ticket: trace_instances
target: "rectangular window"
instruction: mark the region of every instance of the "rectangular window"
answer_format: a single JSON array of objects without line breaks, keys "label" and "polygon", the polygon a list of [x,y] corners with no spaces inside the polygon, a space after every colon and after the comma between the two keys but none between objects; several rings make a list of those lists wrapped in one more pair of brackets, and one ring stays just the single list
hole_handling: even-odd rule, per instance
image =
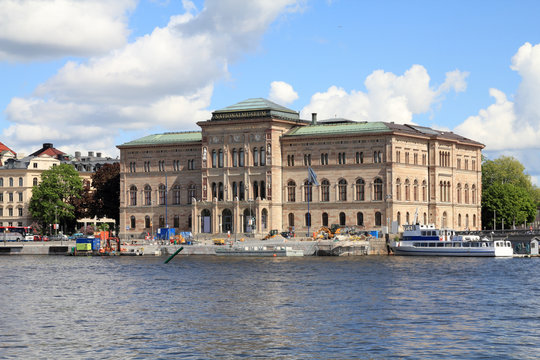
[{"label": "rectangular window", "polygon": [[23,216],[23,209],[22,208],[18,208],[18,216]]},{"label": "rectangular window", "polygon": [[9,198],[9,202],[13,202],[13,193],[8,193]]},{"label": "rectangular window", "polygon": [[18,193],[18,201],[21,202],[23,201],[23,193]]}]

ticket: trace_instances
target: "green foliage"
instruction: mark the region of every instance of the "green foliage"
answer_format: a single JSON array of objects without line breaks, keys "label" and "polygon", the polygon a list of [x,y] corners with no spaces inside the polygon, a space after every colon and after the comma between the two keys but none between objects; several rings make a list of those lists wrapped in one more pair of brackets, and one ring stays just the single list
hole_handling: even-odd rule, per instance
[{"label": "green foliage", "polygon": [[30,199],[29,210],[32,216],[41,223],[44,228],[47,228],[49,224],[55,223],[55,219],[60,223],[64,223],[75,218],[75,208],[72,203],[75,199],[80,198],[82,189],[82,182],[76,170],[71,166],[67,164],[62,164],[42,172],[41,181],[37,186],[34,186],[31,201]]},{"label": "green foliage", "polygon": [[506,228],[509,228],[514,223],[518,225],[524,223],[534,221],[536,213],[536,205],[530,193],[525,189],[510,183],[496,183],[483,191],[482,202],[482,212],[483,224],[493,229],[494,211],[496,212],[496,222],[500,227],[503,219]]},{"label": "green foliage", "polygon": [[95,216],[99,218],[107,217],[116,220],[116,224],[119,224],[120,212],[120,166],[118,162],[114,164],[106,164],[94,173],[92,177],[92,185],[94,189],[93,196],[93,201],[89,209],[91,217]]},{"label": "green foliage", "polygon": [[509,228],[514,222],[516,225],[533,221],[536,215],[536,209],[540,199],[540,190],[531,183],[530,176],[525,173],[525,168],[516,158],[505,156],[492,160],[485,160],[482,166],[482,222],[485,227],[493,228],[493,219],[495,211],[497,225],[501,226],[501,219],[504,219],[505,228]]}]

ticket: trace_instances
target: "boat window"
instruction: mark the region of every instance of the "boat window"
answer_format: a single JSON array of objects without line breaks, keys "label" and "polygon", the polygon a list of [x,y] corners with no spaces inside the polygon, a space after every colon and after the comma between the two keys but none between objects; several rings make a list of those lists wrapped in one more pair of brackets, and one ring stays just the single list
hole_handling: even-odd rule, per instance
[{"label": "boat window", "polygon": [[487,247],[487,244],[486,243],[482,243],[482,247]]},{"label": "boat window", "polygon": [[429,247],[435,247],[436,245],[436,243],[429,243]]},{"label": "boat window", "polygon": [[419,243],[415,243],[417,242],[413,243],[413,247],[418,247],[419,245]]},{"label": "boat window", "polygon": [[466,242],[462,244],[462,247],[471,247],[471,244]]},{"label": "boat window", "polygon": [[427,243],[420,243],[420,246],[423,247],[427,247]]},{"label": "boat window", "polygon": [[461,247],[460,243],[458,242],[454,242],[453,245],[453,247]]},{"label": "boat window", "polygon": [[438,244],[437,242],[437,247],[444,247],[444,243],[439,242]]},{"label": "boat window", "polygon": [[426,236],[426,231],[421,231],[421,235],[424,236]]},{"label": "boat window", "polygon": [[452,243],[445,243],[445,245],[444,243],[445,247],[452,247]]}]

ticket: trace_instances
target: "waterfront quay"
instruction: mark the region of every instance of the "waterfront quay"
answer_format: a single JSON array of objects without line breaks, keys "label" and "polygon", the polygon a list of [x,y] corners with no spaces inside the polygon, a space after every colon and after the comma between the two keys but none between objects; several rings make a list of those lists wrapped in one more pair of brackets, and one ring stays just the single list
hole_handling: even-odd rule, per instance
[{"label": "waterfront quay", "polygon": [[[235,247],[289,247],[295,250],[302,250],[305,256],[344,256],[367,255],[387,255],[385,240],[373,238],[369,241],[351,241],[313,240],[312,238],[276,239],[263,240],[254,238],[248,238],[240,240],[224,240],[224,245],[215,245],[216,239],[200,237],[190,244],[172,244],[168,241],[156,240],[146,240],[140,239],[121,242],[121,252],[114,251],[110,253],[92,253],[87,255],[118,255],[131,256],[144,255],[159,256],[172,254],[182,246],[183,250],[178,254],[183,256],[194,255],[216,255],[216,249],[234,246]],[[76,245],[75,241],[51,241],[47,242],[0,242],[0,255],[71,255]]]}]

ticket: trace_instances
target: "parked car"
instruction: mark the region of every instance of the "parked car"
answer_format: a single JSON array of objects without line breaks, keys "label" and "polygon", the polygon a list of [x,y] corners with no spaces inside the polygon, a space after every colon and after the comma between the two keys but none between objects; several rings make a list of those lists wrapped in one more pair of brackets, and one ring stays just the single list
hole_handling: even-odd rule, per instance
[{"label": "parked car", "polygon": [[49,241],[49,237],[47,235],[43,235],[41,239],[43,240],[41,241]]},{"label": "parked car", "polygon": [[53,235],[50,237],[50,241],[64,241],[68,240],[68,237],[66,235],[62,234],[56,234],[58,235]]}]

